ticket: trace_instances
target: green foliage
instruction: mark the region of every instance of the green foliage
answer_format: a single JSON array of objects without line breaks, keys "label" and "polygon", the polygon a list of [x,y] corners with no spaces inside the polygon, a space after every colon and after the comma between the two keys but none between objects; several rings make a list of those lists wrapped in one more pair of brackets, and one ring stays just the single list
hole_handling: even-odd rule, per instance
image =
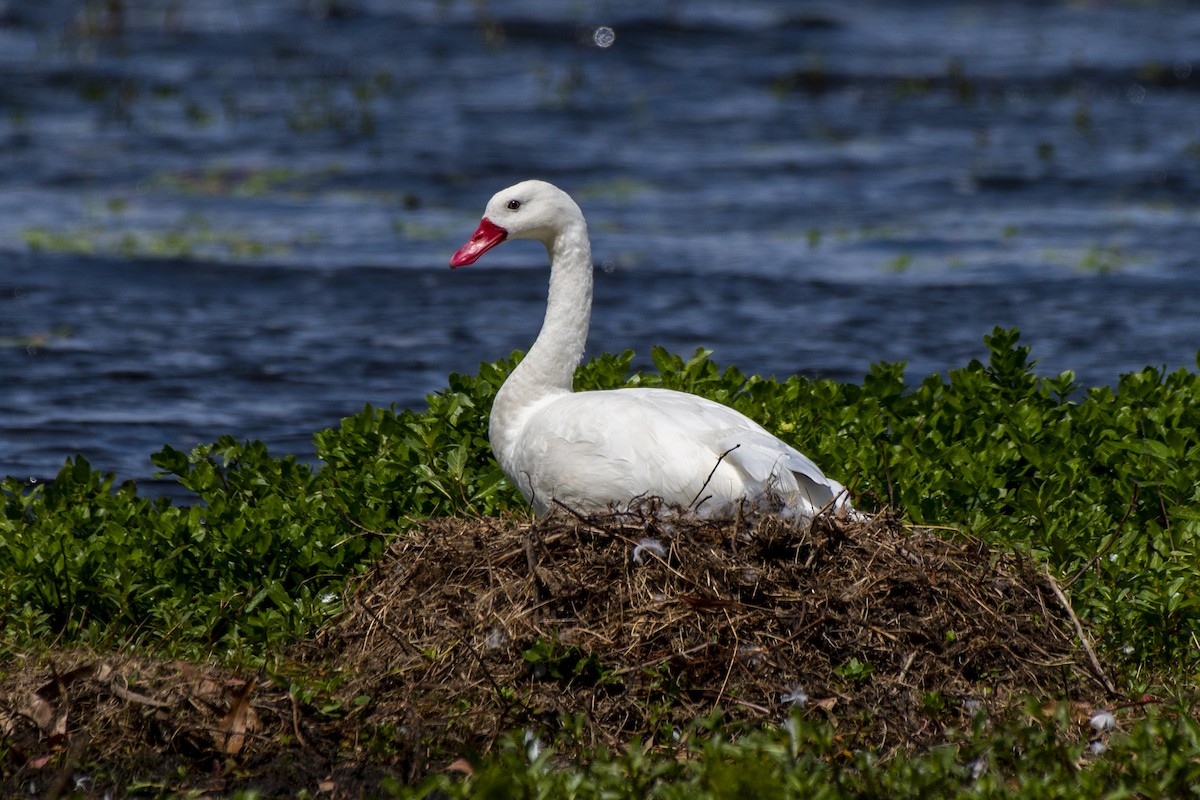
[{"label": "green foliage", "polygon": [[834,673],[851,683],[863,681],[871,675],[874,670],[873,665],[868,662],[864,662],[856,658],[852,658],[846,663],[834,668]]},{"label": "green foliage", "polygon": [[10,615],[7,631],[31,638],[55,636],[97,645],[111,639],[141,641],[190,654],[205,653],[251,661],[261,658],[264,645],[294,641],[338,609],[338,582],[350,566],[382,551],[380,539],[347,528],[318,489],[312,470],[292,457],[272,458],[261,443],[240,444],[226,436],[214,445],[197,448],[190,456],[168,447],[153,457],[154,463],[196,494],[198,503],[186,508],[138,497],[131,483],[112,491],[113,477],[94,471],[82,457],[69,461],[52,484],[28,489],[11,478],[3,484],[4,514],[0,521],[0,582]]},{"label": "green foliage", "polygon": [[214,230],[202,219],[188,217],[166,231],[126,230],[118,234],[113,225],[102,222],[59,231],[38,227],[30,227],[23,230],[21,236],[30,250],[73,254],[118,253],[125,258],[174,258],[189,259],[201,254],[230,259],[248,259],[286,252],[291,244],[286,242],[271,242],[251,237],[242,230]]},{"label": "green foliage", "polygon": [[603,665],[598,656],[573,645],[566,645],[558,641],[540,638],[522,653],[524,659],[530,666],[534,677],[563,682],[576,682],[588,685],[602,686],[619,682],[612,674],[612,670]]},{"label": "green foliage", "polygon": [[532,746],[528,735],[510,737],[495,757],[473,763],[474,775],[465,779],[438,774],[416,787],[390,786],[392,797],[577,798],[689,800],[728,798],[973,798],[1190,797],[1200,778],[1200,725],[1188,717],[1153,716],[1135,724],[1129,733],[1110,736],[1103,754],[1091,754],[1088,743],[1072,734],[1064,712],[1050,717],[1031,706],[1029,719],[996,724],[980,716],[972,731],[952,736],[950,743],[925,753],[881,759],[869,749],[849,750],[830,724],[792,716],[779,727],[752,733],[734,741],[699,725],[677,753],[653,754],[637,742],[625,752],[596,751],[591,757],[565,765],[556,763],[551,748]]},{"label": "green foliage", "polygon": [[322,431],[314,436],[318,457],[326,463],[322,475],[335,492],[349,517],[367,528],[386,529],[398,519],[460,514],[492,514],[502,509],[518,507],[520,496],[508,483],[491,455],[487,434],[488,414],[498,388],[520,359],[516,353],[507,360],[482,365],[479,376],[449,375],[449,388],[429,397],[425,412],[372,409],[369,405],[361,413],[343,420],[341,428]]},{"label": "green foliage", "polygon": [[[1082,615],[1098,626],[1108,650],[1135,665],[1195,670],[1191,634],[1200,624],[1200,593],[1193,588],[1200,569],[1200,377],[1185,370],[1166,375],[1152,368],[1123,376],[1117,388],[1078,389],[1071,374],[1039,378],[1016,331],[995,330],[986,340],[988,359],[907,385],[902,364],[877,364],[859,385],[804,378],[766,379],[717,366],[703,349],[687,360],[655,348],[656,373],[629,375],[633,354],[604,355],[580,367],[575,384],[580,390],[636,385],[688,390],[734,406],[792,443],[853,489],[861,508],[895,505],[915,523],[957,527],[994,545],[1027,550],[1065,580]],[[88,641],[127,640],[259,658],[272,644],[303,635],[328,616],[343,582],[381,550],[383,538],[426,516],[494,513],[525,508],[489,453],[486,418],[496,392],[521,356],[515,354],[470,376],[454,374],[424,410],[368,409],[315,436],[319,467],[270,456],[262,445],[225,439],[187,454],[166,447],[153,461],[197,496],[190,507],[148,500],[76,458],[46,487],[5,481],[0,519],[0,583],[6,636]]]}]

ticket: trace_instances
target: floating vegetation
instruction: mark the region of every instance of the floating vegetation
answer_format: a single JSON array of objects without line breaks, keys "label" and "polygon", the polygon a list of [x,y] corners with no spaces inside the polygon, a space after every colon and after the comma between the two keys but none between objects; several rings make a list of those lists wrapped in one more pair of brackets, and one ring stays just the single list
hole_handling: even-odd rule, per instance
[{"label": "floating vegetation", "polygon": [[53,231],[38,225],[21,230],[21,238],[29,249],[33,251],[44,251],[61,253],[90,255],[94,253],[96,249],[93,238],[85,233],[77,230],[63,231]]},{"label": "floating vegetation", "polygon": [[1105,274],[1117,271],[1130,262],[1131,258],[1126,254],[1121,246],[1113,244],[1106,245],[1096,244],[1086,250],[1080,258],[1077,267],[1081,271]]},{"label": "floating vegetation", "polygon": [[25,349],[32,354],[58,341],[69,338],[73,332],[72,327],[63,325],[56,327],[48,331],[41,331],[28,334],[8,336],[0,336],[0,349]]},{"label": "floating vegetation", "polygon": [[651,190],[654,186],[651,182],[628,177],[620,177],[609,180],[593,182],[583,185],[576,190],[576,195],[582,198],[610,198],[625,201],[637,195]]},{"label": "floating vegetation", "polygon": [[303,178],[311,176],[286,167],[249,168],[221,165],[194,172],[160,172],[150,177],[145,185],[151,190],[203,195],[227,195],[249,197],[266,195],[290,186],[292,194],[297,192],[296,184]]},{"label": "floating vegetation", "polygon": [[446,238],[451,233],[444,227],[430,224],[415,220],[395,219],[392,224],[392,229],[397,235],[407,239],[426,241],[438,241]]},{"label": "floating vegetation", "polygon": [[324,83],[297,86],[296,101],[286,114],[288,127],[293,133],[304,134],[331,131],[350,137],[372,138],[376,133],[376,112],[371,107],[380,92],[392,89],[393,83],[389,74],[380,73],[373,79],[364,79],[349,87]]},{"label": "floating vegetation", "polygon": [[237,230],[220,231],[202,226],[158,231],[147,230],[115,232],[109,227],[89,226],[60,231],[53,231],[40,227],[25,228],[20,234],[30,251],[83,255],[117,255],[127,258],[190,258],[198,256],[227,258],[232,259],[255,258],[289,252],[291,244],[264,241]]},{"label": "floating vegetation", "polygon": [[1093,127],[1093,123],[1091,110],[1086,104],[1080,103],[1075,110],[1072,116],[1072,121],[1077,132],[1083,135],[1091,134]]}]

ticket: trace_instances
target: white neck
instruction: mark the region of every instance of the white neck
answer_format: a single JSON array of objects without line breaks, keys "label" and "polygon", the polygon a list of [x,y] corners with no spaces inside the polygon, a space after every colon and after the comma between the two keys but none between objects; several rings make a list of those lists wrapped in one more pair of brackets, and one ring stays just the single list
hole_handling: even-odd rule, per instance
[{"label": "white neck", "polygon": [[564,227],[546,246],[551,263],[548,300],[543,325],[537,339],[519,365],[515,368],[497,394],[492,410],[489,434],[492,446],[503,466],[512,445],[523,427],[526,414],[542,399],[572,391],[575,370],[583,356],[590,319],[593,284],[593,268],[586,224],[581,216]]}]

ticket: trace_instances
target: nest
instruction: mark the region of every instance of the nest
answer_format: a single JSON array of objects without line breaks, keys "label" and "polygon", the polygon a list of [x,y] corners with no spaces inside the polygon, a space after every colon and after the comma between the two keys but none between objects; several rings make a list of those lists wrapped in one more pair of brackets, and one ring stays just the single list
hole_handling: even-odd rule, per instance
[{"label": "nest", "polygon": [[795,711],[834,722],[849,744],[880,749],[917,748],[943,742],[946,727],[964,723],[979,711],[998,713],[1026,695],[1074,699],[1101,694],[1107,683],[1064,597],[1047,574],[1022,556],[996,551],[971,538],[951,540],[930,530],[908,529],[889,517],[856,523],[820,518],[809,528],[768,516],[737,524],[662,517],[643,511],[589,518],[567,513],[536,523],[508,520],[436,520],[400,540],[348,600],[347,617],[322,640],[322,650],[361,675],[353,690],[374,699],[376,715],[409,732],[438,732],[431,758],[490,746],[495,737],[518,726],[552,736],[568,722],[584,744],[620,748],[632,741],[669,742],[696,720],[718,712],[726,721],[779,722]]},{"label": "nest", "polygon": [[327,725],[282,684],[217,668],[142,655],[50,650],[5,667],[5,683],[0,689],[0,786],[0,797],[20,796],[105,798],[129,794],[224,793],[247,787],[267,796],[294,797],[300,787],[335,790],[334,797],[373,795],[387,772],[367,763],[338,765],[310,754],[336,752],[343,731]]},{"label": "nest", "polygon": [[280,672],[302,672],[295,681],[129,654],[106,655],[50,650],[6,669],[6,686],[0,690],[0,746],[6,749],[0,791],[97,796],[142,784],[166,791],[254,789],[265,795],[291,795],[301,787],[335,797],[374,794],[385,775],[413,781],[471,752],[486,751],[513,729],[549,738],[564,756],[598,746],[619,750],[634,741],[664,749],[683,747],[697,719],[719,717],[728,730],[779,722],[794,713],[831,723],[848,748],[921,750],[946,741],[947,728],[966,724],[977,712],[1002,716],[1026,696],[1073,701],[1082,710],[1111,690],[1065,598],[1047,574],[1023,557],[884,517],[863,523],[820,518],[809,528],[770,517],[725,524],[659,516],[653,507],[635,512],[588,518],[565,514],[535,523],[519,519],[431,520],[395,540],[382,560],[346,593],[343,618],[279,662]]}]

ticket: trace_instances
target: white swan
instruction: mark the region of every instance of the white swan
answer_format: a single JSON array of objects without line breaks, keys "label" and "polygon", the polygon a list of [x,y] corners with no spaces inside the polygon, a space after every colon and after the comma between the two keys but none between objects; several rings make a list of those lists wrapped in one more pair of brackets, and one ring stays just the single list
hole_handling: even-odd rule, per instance
[{"label": "white swan", "polygon": [[593,270],[587,227],[581,210],[568,194],[546,182],[531,180],[510,187],[493,196],[474,235],[449,261],[452,268],[470,264],[505,239],[534,239],[544,243],[551,261],[548,302],[542,329],[531,349],[500,388],[492,409],[488,438],[501,469],[540,516],[552,509],[555,500],[577,511],[601,511],[652,496],[707,517],[729,517],[748,505],[807,519],[826,507],[853,516],[844,486],[825,476],[811,460],[736,410],[698,396],[664,389],[639,388],[573,393],[573,377],[584,351],[591,313]]}]

